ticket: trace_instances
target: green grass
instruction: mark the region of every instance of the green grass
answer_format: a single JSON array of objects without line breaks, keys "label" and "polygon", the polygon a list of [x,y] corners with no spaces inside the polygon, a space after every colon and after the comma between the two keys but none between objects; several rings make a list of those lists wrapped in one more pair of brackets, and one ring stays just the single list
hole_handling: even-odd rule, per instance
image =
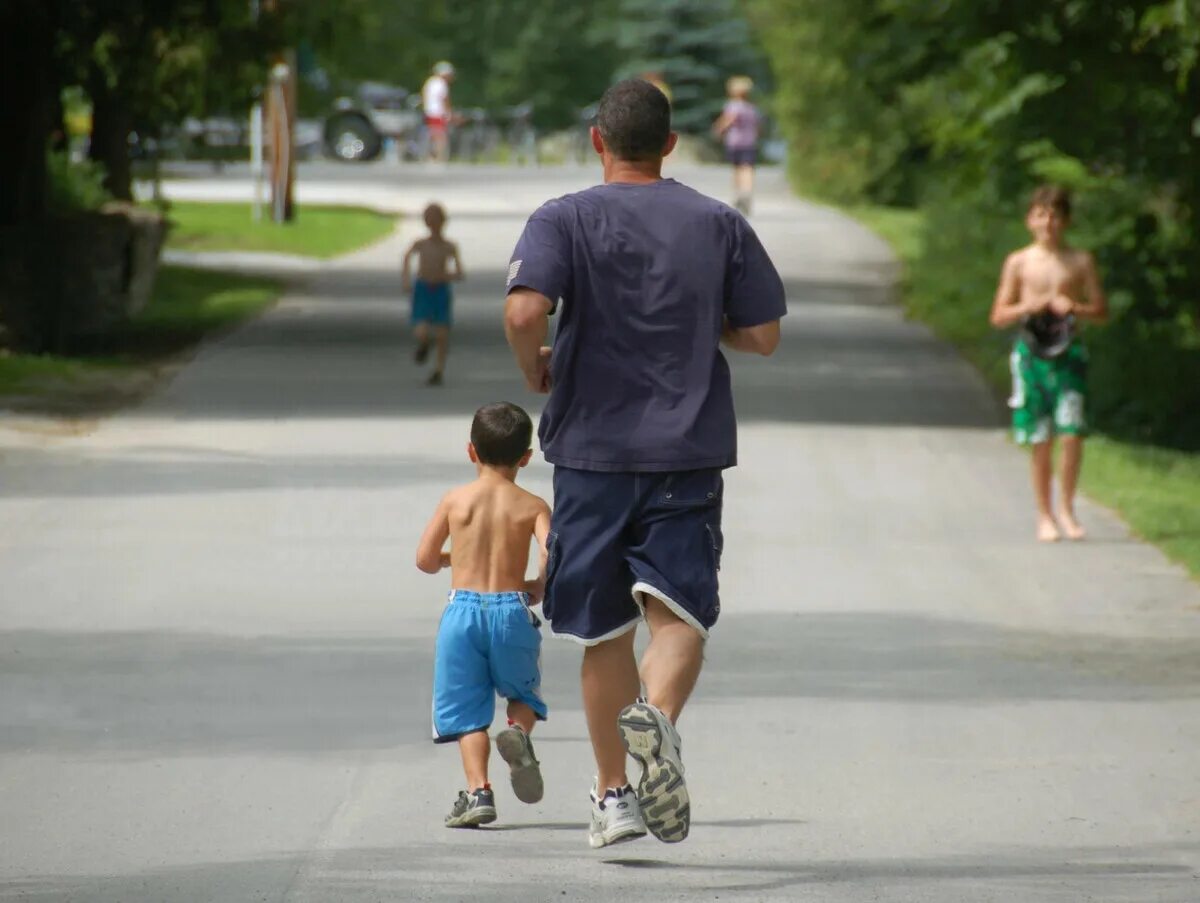
[{"label": "green grass", "polygon": [[127,327],[114,335],[104,353],[74,357],[0,353],[0,399],[19,399],[23,408],[59,411],[109,407],[111,403],[145,388],[153,370],[171,357],[197,343],[206,336],[226,330],[268,307],[282,291],[281,284],[272,280],[165,265],[159,271],[151,303],[132,318]]},{"label": "green grass", "polygon": [[[1160,547],[1169,557],[1185,566],[1193,576],[1200,578],[1200,454],[1132,443],[1096,434],[1087,441],[1081,487],[1092,498],[1118,512],[1136,534]],[[958,282],[940,284],[932,280],[933,270],[920,270],[924,235],[922,215],[916,210],[860,206],[845,211],[889,242],[905,268],[905,308],[909,316],[930,326],[937,335],[955,344],[966,357],[980,367],[989,383],[999,392],[1007,391],[1006,374],[999,342],[1006,345],[1009,339],[987,325],[990,296],[979,300],[977,304],[964,304]],[[919,293],[911,287],[915,280],[921,284]],[[954,270],[946,267],[947,279]]]},{"label": "green grass", "polygon": [[190,251],[222,251],[233,250],[286,253],[321,258],[330,258],[363,247],[388,235],[395,227],[395,218],[360,208],[298,206],[296,218],[292,223],[276,224],[265,218],[254,222],[250,204],[227,203],[172,202],[167,214],[173,225],[167,236],[167,247]]}]

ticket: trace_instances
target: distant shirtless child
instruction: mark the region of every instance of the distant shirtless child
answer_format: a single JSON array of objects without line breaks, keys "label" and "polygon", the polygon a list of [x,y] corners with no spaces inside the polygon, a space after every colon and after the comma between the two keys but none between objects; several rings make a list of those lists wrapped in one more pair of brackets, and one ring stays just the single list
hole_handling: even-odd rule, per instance
[{"label": "distant shirtless child", "polygon": [[[1082,456],[1082,444],[1086,433],[1087,351],[1075,332],[1079,321],[1103,322],[1107,317],[1107,303],[1092,255],[1068,246],[1062,238],[1070,219],[1070,197],[1064,189],[1044,185],[1033,193],[1025,221],[1034,243],[1007,256],[989,319],[995,328],[1020,327],[1010,358],[1013,386],[1010,405],[1016,442],[1032,446],[1031,474],[1037,510],[1037,539],[1048,542],[1060,539],[1060,527],[1069,539],[1081,539],[1086,534],[1073,509]],[[1059,514],[1055,517],[1051,491],[1054,436],[1062,437]]]},{"label": "distant shirtless child", "polygon": [[[418,364],[424,364],[430,348],[430,329],[436,344],[436,365],[427,385],[442,385],[449,344],[449,332],[452,321],[452,295],[450,283],[465,278],[457,246],[443,237],[443,229],[447,218],[445,210],[438,204],[430,204],[424,211],[424,221],[431,233],[426,237],[418,240],[406,251],[402,265],[402,291],[412,291],[412,309],[411,318],[416,342],[415,359]],[[410,277],[410,264],[414,255],[417,259],[417,277],[414,285]]]},{"label": "distant shirtless child", "polygon": [[[546,550],[551,510],[545,501],[515,486],[516,474],[531,459],[532,422],[524,410],[510,403],[486,404],[475,413],[467,453],[477,470],[477,480],[446,493],[425,530],[417,550],[416,565],[429,574],[451,566],[453,588],[438,629],[434,669],[433,729],[435,743],[458,741],[467,783],[444,822],[449,827],[474,827],[496,821],[495,799],[488,779],[489,729],[493,719],[496,693],[508,700],[508,727],[496,736],[497,750],[510,767],[513,792],[522,802],[535,803],[543,797],[543,781],[529,735],[536,721],[547,718],[547,708],[540,695],[540,623],[528,606],[540,603],[545,583]],[[531,582],[525,578],[532,536],[541,548],[539,577]],[[451,552],[442,551],[448,538]]]}]

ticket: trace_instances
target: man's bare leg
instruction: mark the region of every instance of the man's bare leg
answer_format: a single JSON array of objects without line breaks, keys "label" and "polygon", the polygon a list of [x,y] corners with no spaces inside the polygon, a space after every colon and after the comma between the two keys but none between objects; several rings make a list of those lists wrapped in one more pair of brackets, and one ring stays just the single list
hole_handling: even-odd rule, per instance
[{"label": "man's bare leg", "polygon": [[626,771],[626,751],[618,727],[618,717],[622,709],[635,701],[642,690],[633,648],[635,629],[620,636],[586,648],[581,667],[583,701],[598,772],[598,793],[602,795],[606,788],[623,788],[628,782]]},{"label": "man's bare leg", "polygon": [[1056,541],[1061,537],[1053,513],[1051,496],[1053,441],[1046,441],[1033,444],[1031,459],[1031,476],[1038,514],[1037,527],[1037,537],[1039,541],[1048,542]]},{"label": "man's bare leg", "polygon": [[483,788],[488,784],[487,769],[491,743],[487,731],[476,731],[461,737],[458,741],[464,769],[467,781],[467,790],[472,791]]},{"label": "man's bare leg", "polygon": [[667,716],[672,723],[676,723],[697,682],[703,662],[703,639],[695,629],[683,621],[656,597],[645,595],[645,612],[650,631],[650,642],[643,655],[641,666],[641,676],[646,688],[647,699]]},{"label": "man's bare leg", "polygon": [[1084,538],[1086,532],[1075,517],[1074,502],[1083,455],[1083,437],[1071,435],[1061,437],[1061,455],[1059,484],[1061,496],[1060,503],[1060,515],[1064,532],[1068,538],[1075,540]]}]

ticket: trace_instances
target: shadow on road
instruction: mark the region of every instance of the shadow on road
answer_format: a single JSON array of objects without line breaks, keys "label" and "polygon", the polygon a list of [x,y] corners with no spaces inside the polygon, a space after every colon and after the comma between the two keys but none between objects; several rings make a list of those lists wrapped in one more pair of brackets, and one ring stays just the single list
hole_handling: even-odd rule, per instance
[{"label": "shadow on road", "polygon": [[[686,848],[678,848],[673,860],[624,857],[598,860],[607,866],[636,871],[669,872],[671,898],[683,893],[732,895],[751,900],[792,898],[771,892],[823,885],[850,885],[865,893],[886,889],[888,899],[1001,899],[1027,901],[1103,899],[1109,903],[1187,903],[1194,899],[1195,873],[1178,861],[1179,847],[1147,846],[1052,848],[1035,846],[929,857],[761,860],[730,856],[711,861],[689,860]],[[386,848],[353,848],[322,851],[317,868],[306,872],[301,892],[305,898],[342,901],[409,899],[413,887],[421,887],[420,899],[432,901],[491,900],[513,903],[542,899],[599,899],[605,892],[582,847],[582,826],[570,826],[581,833],[569,840],[556,829],[529,854],[557,866],[551,869],[529,868],[519,879],[512,876],[512,847],[486,842],[491,831],[469,832],[470,856],[488,867],[464,871],[461,843],[429,843]],[[124,875],[44,876],[0,883],[0,897],[42,902],[84,898],[93,903],[130,900],[243,899],[247,888],[293,885],[292,877],[314,862],[315,854],[298,852],[255,860],[166,867]],[[608,893],[623,900],[663,900],[665,874],[659,881],[608,888]],[[648,840],[636,844],[639,850],[661,849]],[[579,865],[561,867],[573,858]]]},{"label": "shadow on road", "polygon": [[[118,758],[269,751],[319,755],[428,743],[428,702],[431,691],[433,638],[236,638],[199,634],[12,631],[0,634],[0,683],[7,697],[22,704],[0,706],[0,751],[106,754]],[[1195,639],[1159,640],[1052,633],[946,619],[873,613],[746,614],[722,619],[720,644],[713,644],[698,695],[706,702],[741,701],[751,698],[829,699],[904,703],[981,705],[1053,700],[1116,701],[1200,698],[1200,644]],[[578,710],[578,650],[568,642],[546,641],[544,688],[552,711]],[[562,739],[551,724],[539,743]]]}]

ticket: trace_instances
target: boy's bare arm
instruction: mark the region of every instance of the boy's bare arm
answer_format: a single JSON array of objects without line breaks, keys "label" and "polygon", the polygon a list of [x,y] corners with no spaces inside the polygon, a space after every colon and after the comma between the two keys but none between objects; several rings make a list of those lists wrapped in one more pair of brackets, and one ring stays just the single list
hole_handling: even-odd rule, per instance
[{"label": "boy's bare arm", "polygon": [[550,529],[550,508],[545,502],[539,499],[540,509],[534,522],[534,535],[537,541],[539,549],[538,577],[531,581],[527,581],[526,590],[531,598],[531,603],[536,604],[541,602],[544,595],[548,557],[548,550],[547,546]]},{"label": "boy's bare arm", "polygon": [[401,282],[403,291],[409,291],[411,288],[411,281],[410,274],[411,260],[416,252],[416,245],[415,243],[409,247],[404,256],[402,262]]},{"label": "boy's bare arm", "polygon": [[1104,323],[1108,317],[1108,305],[1106,296],[1101,283],[1093,255],[1084,253],[1082,273],[1086,303],[1074,302],[1071,312],[1078,318],[1098,323]]},{"label": "boy's bare arm", "polygon": [[1019,252],[1009,255],[1005,260],[989,317],[991,325],[997,328],[1006,328],[1020,322],[1023,318],[1038,312],[1047,306],[1049,299],[1043,299],[1040,303],[1021,302],[1020,279],[1020,261]]},{"label": "boy's bare arm", "polygon": [[449,527],[447,498],[443,498],[439,503],[425,529],[419,542],[416,555],[416,565],[423,572],[433,574],[450,565],[450,554],[442,551],[450,533]]},{"label": "boy's bare arm", "polygon": [[465,272],[459,252],[458,246],[452,243],[450,246],[450,257],[454,263],[454,271],[452,278],[456,281],[460,281],[465,279]]}]

